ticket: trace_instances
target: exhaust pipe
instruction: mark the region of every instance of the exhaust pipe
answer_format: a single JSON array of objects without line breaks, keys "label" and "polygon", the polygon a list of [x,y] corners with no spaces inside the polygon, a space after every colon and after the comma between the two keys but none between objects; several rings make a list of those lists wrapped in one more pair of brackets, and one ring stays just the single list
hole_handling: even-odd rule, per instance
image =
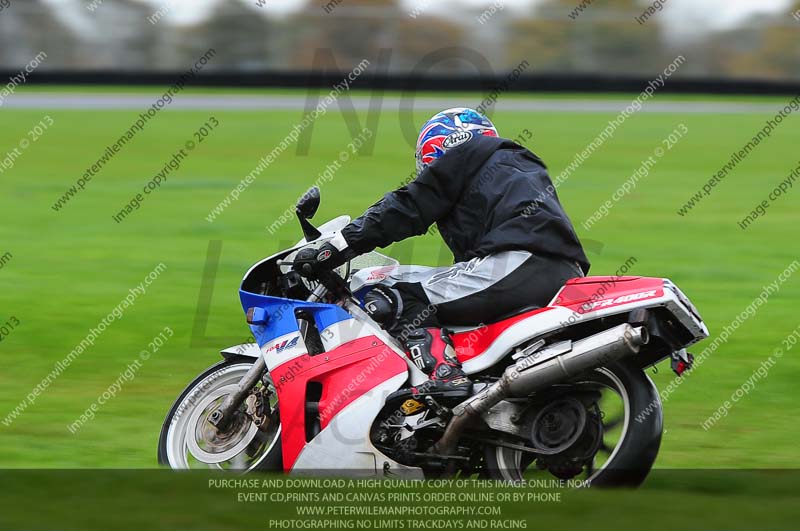
[{"label": "exhaust pipe", "polygon": [[574,343],[571,350],[563,354],[537,362],[535,353],[520,360],[515,365],[508,367],[499,380],[479,393],[453,408],[453,417],[441,439],[434,445],[434,451],[441,455],[451,455],[455,450],[461,434],[467,425],[474,419],[481,416],[501,401],[509,397],[521,398],[592,369],[598,368],[629,355],[638,353],[641,347],[649,342],[649,335],[645,327],[633,327],[629,324],[623,324]]}]

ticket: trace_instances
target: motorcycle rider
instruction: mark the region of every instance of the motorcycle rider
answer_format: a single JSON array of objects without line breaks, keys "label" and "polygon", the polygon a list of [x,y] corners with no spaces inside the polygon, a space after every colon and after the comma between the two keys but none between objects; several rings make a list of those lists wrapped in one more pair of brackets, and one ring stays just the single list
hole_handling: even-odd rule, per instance
[{"label": "motorcycle rider", "polygon": [[496,321],[500,316],[525,307],[546,305],[569,278],[584,276],[591,267],[577,235],[556,194],[544,162],[532,152],[509,140],[500,138],[491,120],[469,108],[452,108],[436,114],[423,125],[416,144],[417,179],[388,194],[343,229],[337,237],[322,246],[310,265],[317,271],[333,269],[356,256],[424,232],[434,223],[456,259],[452,267],[418,268],[390,275],[363,298],[365,311],[403,343],[411,360],[431,378],[425,391],[449,397],[467,397],[472,387],[456,358],[446,324],[479,325]]}]

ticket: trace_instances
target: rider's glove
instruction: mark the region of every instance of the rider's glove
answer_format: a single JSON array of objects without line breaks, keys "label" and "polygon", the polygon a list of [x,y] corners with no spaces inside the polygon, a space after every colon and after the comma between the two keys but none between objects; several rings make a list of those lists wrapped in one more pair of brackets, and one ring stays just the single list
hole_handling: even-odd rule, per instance
[{"label": "rider's glove", "polygon": [[323,272],[332,270],[355,257],[356,253],[349,248],[346,241],[341,235],[337,236],[317,249],[306,248],[301,250],[295,257],[294,262],[293,269],[306,276],[316,276]]}]

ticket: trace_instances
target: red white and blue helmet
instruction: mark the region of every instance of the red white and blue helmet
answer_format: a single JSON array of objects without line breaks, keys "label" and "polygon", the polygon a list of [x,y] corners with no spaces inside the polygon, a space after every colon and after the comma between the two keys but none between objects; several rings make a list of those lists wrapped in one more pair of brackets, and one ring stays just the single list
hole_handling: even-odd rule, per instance
[{"label": "red white and blue helmet", "polygon": [[496,128],[488,118],[475,110],[467,108],[451,108],[436,114],[423,125],[417,141],[416,150],[416,167],[418,173],[435,160],[442,156],[447,150],[469,140],[475,135],[498,136]]}]

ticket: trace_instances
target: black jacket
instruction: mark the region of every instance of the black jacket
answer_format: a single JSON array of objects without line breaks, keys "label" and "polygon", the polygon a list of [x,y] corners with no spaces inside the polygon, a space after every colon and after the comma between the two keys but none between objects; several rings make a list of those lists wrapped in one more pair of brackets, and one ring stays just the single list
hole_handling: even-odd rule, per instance
[{"label": "black jacket", "polygon": [[508,250],[526,250],[536,254],[554,255],[577,261],[586,274],[590,265],[572,225],[559,201],[544,163],[533,153],[509,140],[495,137],[477,136],[465,143],[452,148],[422,171],[415,180],[385,196],[341,231],[351,249],[360,254],[412,236],[424,234],[433,223],[437,223],[441,235],[459,262]]}]

